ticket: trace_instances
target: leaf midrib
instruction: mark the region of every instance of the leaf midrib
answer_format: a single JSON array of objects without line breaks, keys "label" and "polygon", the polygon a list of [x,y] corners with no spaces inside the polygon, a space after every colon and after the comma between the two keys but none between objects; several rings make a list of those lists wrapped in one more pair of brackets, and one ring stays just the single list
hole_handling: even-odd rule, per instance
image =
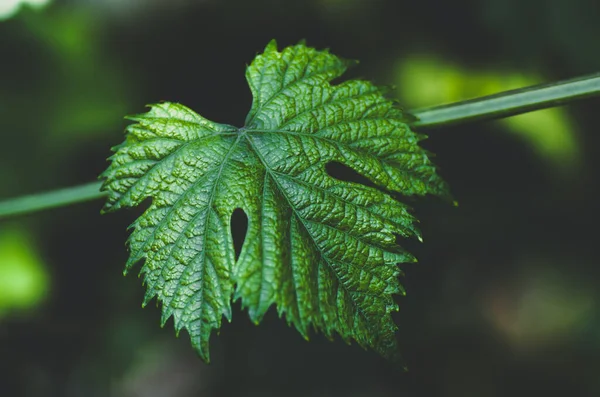
[{"label": "leaf midrib", "polygon": [[342,287],[352,299],[351,300],[352,304],[361,315],[370,330],[373,329],[368,317],[358,303],[353,299],[353,291],[348,290],[331,264],[328,258],[322,251],[307,227],[302,217],[298,213],[288,198],[278,181],[273,175],[273,172],[270,168],[260,152],[256,147],[249,134],[244,134],[249,144],[261,162],[266,172],[276,184],[279,190],[297,219],[298,219],[307,233],[311,238],[313,244],[319,252],[319,254],[327,264],[329,268],[335,276],[338,281],[338,285]]},{"label": "leaf midrib", "polygon": [[[208,229],[212,207],[217,188],[219,184],[223,169],[228,162],[229,157],[237,146],[240,140],[242,135],[239,135],[231,145],[224,157],[220,165],[212,187],[211,192],[209,195],[209,200],[206,206],[207,219],[204,225],[203,237],[205,238],[208,233]],[[197,219],[202,212],[199,211],[188,224],[186,228],[180,234],[177,239],[173,244],[176,245],[180,240],[189,226]],[[204,261],[206,249],[203,249],[190,260],[190,264],[194,262],[199,255],[202,255],[201,261]],[[177,287],[173,293],[173,297],[176,296],[183,284],[178,280]],[[188,192],[197,185],[198,181],[203,178],[199,178],[186,192]],[[174,204],[169,212],[165,217],[170,216],[175,208],[176,204]],[[171,250],[168,260],[172,257],[173,252]],[[222,291],[220,283],[218,283],[218,289]],[[183,194],[180,196],[184,196],[187,194]],[[204,291],[204,286],[201,290]],[[204,285],[204,279],[202,283]]]}]

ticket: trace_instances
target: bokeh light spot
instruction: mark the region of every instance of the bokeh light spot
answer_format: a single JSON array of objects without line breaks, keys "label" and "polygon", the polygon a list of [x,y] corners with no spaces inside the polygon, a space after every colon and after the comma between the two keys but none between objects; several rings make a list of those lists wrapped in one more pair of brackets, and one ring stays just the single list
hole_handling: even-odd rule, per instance
[{"label": "bokeh light spot", "polygon": [[36,247],[32,242],[29,233],[21,227],[15,226],[3,227],[0,231],[0,315],[15,309],[27,309],[35,306],[41,302],[47,294],[49,287],[49,276],[45,265],[40,257]]},{"label": "bokeh light spot", "polygon": [[0,21],[8,19],[16,15],[20,9],[22,5],[28,5],[34,8],[41,8],[47,5],[51,0],[0,0]]}]

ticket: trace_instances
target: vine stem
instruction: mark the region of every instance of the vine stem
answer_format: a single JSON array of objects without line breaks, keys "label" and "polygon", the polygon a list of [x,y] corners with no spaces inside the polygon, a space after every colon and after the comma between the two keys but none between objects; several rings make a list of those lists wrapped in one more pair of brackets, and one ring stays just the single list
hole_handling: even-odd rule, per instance
[{"label": "vine stem", "polygon": [[[410,111],[409,113],[415,116],[415,121],[411,122],[411,126],[415,128],[424,128],[435,127],[467,122],[488,120],[510,116],[559,105],[585,98],[600,95],[600,73],[595,74],[555,83],[540,85],[508,91],[493,95],[455,103]],[[53,208],[88,201],[105,197],[108,193],[100,191],[101,182],[93,182],[88,184],[47,192],[0,201],[0,220],[12,216],[30,213],[45,209]]]},{"label": "vine stem", "polygon": [[0,202],[0,220],[11,216],[20,215],[35,212],[40,210],[64,206],[81,202],[83,202],[105,197],[108,193],[100,191],[101,182],[93,182],[88,184],[24,196],[10,199]]},{"label": "vine stem", "polygon": [[411,123],[411,127],[424,128],[468,122],[488,120],[511,116],[537,110],[556,106],[589,97],[600,95],[600,73],[597,73],[564,81],[539,85],[507,91],[492,95],[454,103],[409,111],[417,120]]}]

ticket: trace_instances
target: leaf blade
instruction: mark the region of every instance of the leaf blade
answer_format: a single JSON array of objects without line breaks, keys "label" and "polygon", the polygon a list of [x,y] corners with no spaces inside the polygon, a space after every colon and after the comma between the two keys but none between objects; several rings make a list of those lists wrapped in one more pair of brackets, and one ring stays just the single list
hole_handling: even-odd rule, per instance
[{"label": "leaf blade", "polygon": [[[166,103],[152,106],[147,114],[132,117],[124,143],[116,147],[110,167],[103,173],[104,189],[110,192],[105,211],[139,205],[150,197],[150,207],[134,222],[129,242],[131,253],[126,270],[141,261],[147,291],[145,303],[155,297],[163,306],[162,325],[173,316],[176,330],[186,328],[199,355],[208,362],[208,344],[212,330],[220,327],[222,317],[231,320],[231,301],[239,299],[253,321],[258,324],[272,305],[308,340],[313,329],[332,339],[337,333],[348,343],[354,339],[361,347],[370,348],[391,360],[398,357],[395,335],[397,328],[390,313],[399,309],[392,295],[405,293],[397,277],[401,274],[397,264],[416,260],[396,244],[396,235],[421,237],[409,207],[392,198],[390,191],[408,195],[447,195],[447,187],[419,143],[422,138],[409,129],[404,115],[379,88],[365,81],[353,80],[334,85],[330,82],[343,74],[349,63],[325,51],[319,51],[301,44],[278,51],[274,41],[247,67],[246,75],[254,100],[243,129],[211,122],[180,105]],[[242,208],[248,219],[248,227],[239,257],[236,262],[230,220],[235,208]],[[369,179],[374,187],[340,180],[328,174],[326,167],[331,162],[339,162]]]}]

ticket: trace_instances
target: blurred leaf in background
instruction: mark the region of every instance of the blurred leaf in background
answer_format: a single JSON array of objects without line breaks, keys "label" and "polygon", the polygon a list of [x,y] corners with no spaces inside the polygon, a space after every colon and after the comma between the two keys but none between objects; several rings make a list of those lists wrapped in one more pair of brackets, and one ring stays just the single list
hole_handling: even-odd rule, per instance
[{"label": "blurred leaf in background", "polygon": [[29,6],[36,9],[40,9],[47,5],[51,0],[0,0],[0,21],[5,20],[11,18],[17,14],[23,6]]},{"label": "blurred leaf in background", "polygon": [[47,295],[50,287],[50,278],[44,262],[41,258],[30,234],[25,227],[15,224],[4,225],[0,230],[0,316],[17,311],[32,309],[42,302]]},{"label": "blurred leaf in background", "polygon": [[[397,64],[396,78],[399,89],[399,95],[408,106],[416,108],[437,105],[459,101],[539,84],[547,80],[537,74],[499,69],[490,70],[482,69],[473,70],[433,55],[409,55]],[[551,108],[504,119],[497,121],[508,131],[530,146],[539,157],[549,166],[554,174],[560,177],[571,176],[581,168],[581,150],[579,137],[573,122],[565,108]]]}]

